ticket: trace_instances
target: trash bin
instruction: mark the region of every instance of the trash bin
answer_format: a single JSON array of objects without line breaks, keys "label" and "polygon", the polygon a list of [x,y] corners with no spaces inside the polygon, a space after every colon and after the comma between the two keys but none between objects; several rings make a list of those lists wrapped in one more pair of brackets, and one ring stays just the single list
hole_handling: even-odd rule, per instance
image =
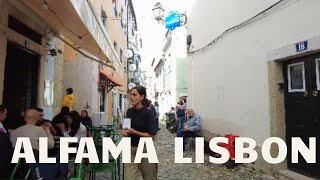
[{"label": "trash bin", "polygon": [[168,129],[175,124],[176,120],[175,117],[175,113],[174,113],[168,112],[170,113],[165,113],[166,115],[166,129]]},{"label": "trash bin", "polygon": [[229,160],[226,164],[226,165],[228,168],[232,168],[236,166],[237,165],[234,160],[235,160],[235,138],[240,137],[237,135],[227,134],[223,137],[228,138],[228,144],[222,143],[221,146],[227,149],[229,153],[230,157],[229,155]]},{"label": "trash bin", "polygon": [[222,143],[222,147],[226,148],[229,152],[230,156],[230,159],[233,160],[235,159],[235,138],[240,136],[237,135],[227,134],[223,137],[228,138],[228,144],[226,144]]}]

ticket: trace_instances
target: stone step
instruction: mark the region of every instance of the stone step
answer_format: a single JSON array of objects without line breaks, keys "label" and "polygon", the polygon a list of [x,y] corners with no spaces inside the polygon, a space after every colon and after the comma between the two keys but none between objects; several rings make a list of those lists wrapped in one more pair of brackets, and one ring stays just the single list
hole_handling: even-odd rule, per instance
[{"label": "stone step", "polygon": [[311,178],[307,176],[301,174],[288,170],[280,170],[279,173],[279,180],[316,180],[313,178]]}]

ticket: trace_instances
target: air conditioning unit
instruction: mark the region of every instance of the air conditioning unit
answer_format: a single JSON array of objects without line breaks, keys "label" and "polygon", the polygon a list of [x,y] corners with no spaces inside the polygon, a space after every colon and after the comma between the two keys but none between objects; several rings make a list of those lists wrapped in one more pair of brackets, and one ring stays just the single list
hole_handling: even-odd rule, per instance
[{"label": "air conditioning unit", "polygon": [[92,120],[93,126],[99,127],[100,126],[107,125],[110,123],[107,120],[107,113],[105,112],[95,112],[97,113],[93,113]]}]

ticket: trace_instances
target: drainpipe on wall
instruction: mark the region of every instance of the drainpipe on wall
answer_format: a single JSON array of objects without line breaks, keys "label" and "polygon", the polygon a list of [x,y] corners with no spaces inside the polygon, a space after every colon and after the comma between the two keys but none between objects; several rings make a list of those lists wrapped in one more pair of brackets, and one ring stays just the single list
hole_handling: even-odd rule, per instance
[{"label": "drainpipe on wall", "polygon": [[[129,58],[127,58],[127,65],[126,63],[127,67],[126,69],[127,77],[127,85],[126,83],[127,89],[127,106],[128,104],[127,110],[130,106],[130,99],[129,101],[130,97],[129,86],[128,87],[129,81]],[[129,48],[129,0],[127,0],[127,51]]]}]

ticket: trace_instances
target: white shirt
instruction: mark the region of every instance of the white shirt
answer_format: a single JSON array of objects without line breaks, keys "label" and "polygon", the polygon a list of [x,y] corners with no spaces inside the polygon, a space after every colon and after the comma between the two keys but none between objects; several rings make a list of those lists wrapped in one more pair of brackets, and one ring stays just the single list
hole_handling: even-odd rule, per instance
[{"label": "white shirt", "polygon": [[[86,127],[81,123],[80,122],[80,126],[77,132],[73,137],[77,137],[78,138],[78,142],[79,142],[81,137],[85,137],[87,136]],[[71,137],[69,134],[71,131],[70,127],[67,133],[67,131],[65,132],[64,133],[64,137]]]},{"label": "white shirt", "polygon": [[42,137],[48,137],[48,145],[49,149],[52,149],[54,146],[54,140],[52,134],[48,131],[46,131],[41,127],[36,126],[32,125],[24,125],[11,132],[10,139],[12,143],[13,146],[15,146],[18,137],[27,137],[30,139],[31,145],[33,149],[39,150],[39,138]]}]

